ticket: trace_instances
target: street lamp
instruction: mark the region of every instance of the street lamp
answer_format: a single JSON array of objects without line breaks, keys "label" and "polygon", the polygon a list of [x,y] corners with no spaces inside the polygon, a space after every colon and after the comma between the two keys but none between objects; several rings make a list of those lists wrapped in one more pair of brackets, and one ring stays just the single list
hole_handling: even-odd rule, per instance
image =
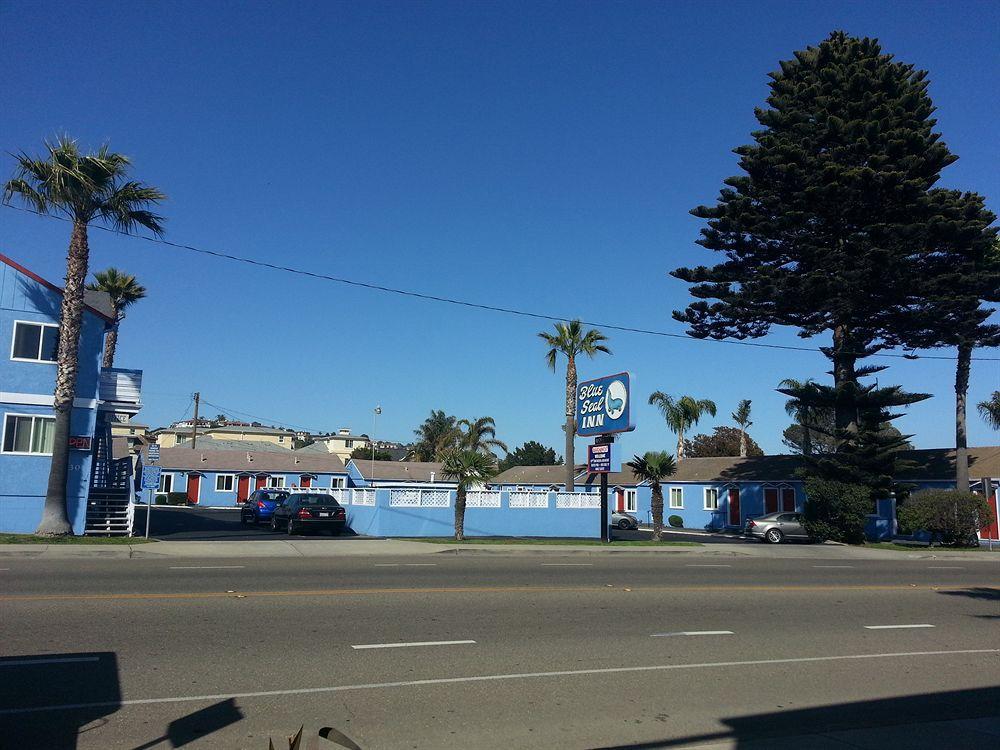
[{"label": "street lamp", "polygon": [[374,467],[376,447],[375,444],[375,438],[377,430],[377,418],[382,412],[380,405],[377,404],[373,412],[373,428],[371,440],[371,448],[372,452],[371,463],[371,479],[372,485],[374,488]]}]

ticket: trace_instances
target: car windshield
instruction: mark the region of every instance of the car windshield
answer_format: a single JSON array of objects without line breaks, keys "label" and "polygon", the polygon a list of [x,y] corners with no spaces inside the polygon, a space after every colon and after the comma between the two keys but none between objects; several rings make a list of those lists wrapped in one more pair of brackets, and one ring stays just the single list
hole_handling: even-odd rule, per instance
[{"label": "car windshield", "polygon": [[297,495],[295,499],[299,506],[313,506],[324,505],[335,506],[340,505],[328,495],[312,494],[304,495]]},{"label": "car windshield", "polygon": [[266,493],[261,493],[260,498],[266,501],[276,501],[285,499],[288,497],[288,493],[284,492],[264,492]]}]

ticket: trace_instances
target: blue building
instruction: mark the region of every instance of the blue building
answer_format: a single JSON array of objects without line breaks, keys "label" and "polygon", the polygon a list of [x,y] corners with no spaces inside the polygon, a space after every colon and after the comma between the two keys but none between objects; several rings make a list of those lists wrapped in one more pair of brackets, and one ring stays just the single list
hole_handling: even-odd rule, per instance
[{"label": "blue building", "polygon": [[[189,504],[208,507],[233,507],[246,500],[255,489],[268,488],[283,488],[287,489],[310,488],[336,489],[348,487],[348,474],[342,460],[334,454],[313,452],[305,453],[285,449],[260,451],[248,450],[215,450],[211,439],[206,439],[204,449],[199,441],[194,449],[189,444],[161,449],[158,464],[161,468],[160,486],[155,494],[184,493]],[[142,461],[147,462],[147,449],[142,449]]]},{"label": "blue building", "polygon": [[[0,253],[0,466],[0,532],[33,533],[40,520],[50,469],[54,423],[53,398],[55,387],[56,357],[62,290]],[[105,335],[115,324],[110,300],[105,293],[87,291],[81,331],[76,396],[71,417],[71,450],[67,488],[68,515],[75,532],[121,533],[127,526],[129,462],[114,462],[111,456],[110,423],[116,418],[127,418],[138,411],[142,371],[117,369],[102,370],[100,365]]]}]

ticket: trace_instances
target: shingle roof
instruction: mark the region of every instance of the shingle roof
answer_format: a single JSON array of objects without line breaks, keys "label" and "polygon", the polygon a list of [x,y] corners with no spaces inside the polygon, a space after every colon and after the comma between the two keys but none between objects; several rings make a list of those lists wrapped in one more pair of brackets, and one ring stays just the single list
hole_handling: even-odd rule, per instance
[{"label": "shingle roof", "polygon": [[[259,472],[345,473],[345,466],[342,460],[334,454],[320,454],[301,455],[292,451],[249,452],[253,461],[248,460],[247,450],[225,451],[193,449],[187,447],[161,448],[159,465],[166,469],[202,471]],[[143,447],[142,454],[145,463],[147,450]]]},{"label": "shingle roof", "polygon": [[364,459],[352,460],[355,467],[365,479],[372,480],[372,466],[374,462],[374,477],[376,481],[404,481],[427,482],[433,481],[448,482],[442,472],[442,464],[438,462],[377,461],[373,462]]},{"label": "shingle roof", "polygon": [[99,312],[108,318],[114,320],[114,309],[110,296],[107,292],[95,290],[85,289],[84,296],[84,304],[89,307]]},{"label": "shingle roof", "polygon": [[[916,468],[899,473],[898,479],[955,479],[955,449],[925,449],[902,452],[901,458],[912,461],[917,464]],[[969,447],[969,474],[971,479],[981,479],[986,477],[1000,478],[1000,446]]]},{"label": "shingle roof", "polygon": [[[245,440],[247,441],[220,439],[199,435],[197,442],[197,451],[213,451],[226,450],[230,451],[273,452],[288,454],[294,453],[290,447],[267,441],[261,441]],[[174,447],[185,447],[190,449],[190,441],[187,440]]]}]

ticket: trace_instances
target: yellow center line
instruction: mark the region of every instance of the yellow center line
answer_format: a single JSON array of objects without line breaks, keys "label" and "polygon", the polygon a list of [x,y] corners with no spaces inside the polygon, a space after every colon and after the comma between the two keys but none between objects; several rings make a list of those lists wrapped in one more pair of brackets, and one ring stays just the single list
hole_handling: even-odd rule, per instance
[{"label": "yellow center line", "polygon": [[121,593],[0,595],[1,602],[170,600],[191,599],[286,597],[331,597],[397,594],[537,593],[572,592],[638,593],[650,592],[665,593],[748,592],[783,593],[905,591],[957,590],[954,585],[947,587],[931,585],[891,584],[887,585],[811,585],[793,586],[740,585],[663,586],[649,587],[617,585],[613,586],[508,586],[385,588],[327,589],[260,591],[228,591],[159,593],[155,592]]}]

